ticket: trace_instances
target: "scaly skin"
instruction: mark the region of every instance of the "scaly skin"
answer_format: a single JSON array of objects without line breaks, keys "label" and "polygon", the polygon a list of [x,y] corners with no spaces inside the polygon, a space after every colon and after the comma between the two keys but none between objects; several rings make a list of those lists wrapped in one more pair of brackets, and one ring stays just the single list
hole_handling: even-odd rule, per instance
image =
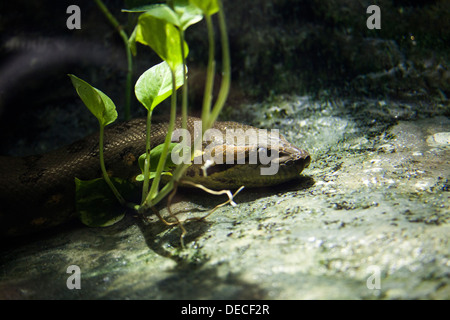
[{"label": "scaly skin", "polygon": [[[94,179],[102,176],[98,157],[98,133],[70,145],[46,154],[21,158],[0,157],[0,236],[11,236],[22,235],[59,225],[75,218],[75,177],[84,180]],[[207,168],[207,177],[203,176],[201,165],[191,165],[182,179],[201,184],[212,189],[233,189],[241,186],[256,187],[278,184],[298,177],[302,170],[309,165],[310,157],[307,152],[294,146],[279,135],[271,147],[280,149],[280,155],[278,159],[279,169],[276,175],[260,175],[261,164],[235,164],[215,165]],[[109,127],[105,131],[105,156],[106,168],[111,175],[125,179],[133,179],[140,171],[137,160],[145,151],[145,119],[137,119]],[[233,153],[233,158],[248,157],[249,151],[260,149],[259,145],[229,143],[225,142],[214,144],[226,154]],[[152,123],[151,140],[152,147],[164,142],[167,131],[167,122]],[[259,129],[233,122],[216,122],[213,128],[224,135],[227,129],[254,129],[257,134]],[[189,118],[187,126],[193,140],[194,133],[194,121],[201,121],[196,118]],[[216,142],[205,142],[203,146],[212,145]],[[179,118],[177,119],[176,128],[181,126]]]}]

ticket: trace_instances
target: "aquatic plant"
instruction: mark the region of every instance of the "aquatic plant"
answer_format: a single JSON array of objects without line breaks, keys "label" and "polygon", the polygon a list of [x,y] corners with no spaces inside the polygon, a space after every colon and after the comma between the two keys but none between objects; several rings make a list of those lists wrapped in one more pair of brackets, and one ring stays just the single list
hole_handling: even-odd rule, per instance
[{"label": "aquatic plant", "polygon": [[[107,95],[73,75],[69,76],[81,99],[98,120],[100,128],[99,151],[103,178],[120,204],[134,208],[138,213],[143,214],[172,192],[190,164],[182,163],[176,166],[168,162],[168,154],[175,146],[171,141],[177,110],[177,97],[175,93],[178,88],[183,87],[182,98],[182,129],[187,127],[188,94],[186,58],[190,50],[185,40],[185,32],[188,27],[200,21],[205,17],[208,31],[209,47],[209,55],[202,113],[203,133],[213,125],[223,107],[229,92],[230,82],[230,60],[226,27],[221,0],[172,0],[165,4],[149,5],[122,11],[130,13],[139,13],[136,26],[127,43],[128,48],[132,54],[137,55],[137,43],[150,47],[163,61],[144,72],[137,81],[135,87],[135,94],[138,100],[147,110],[146,145],[146,153],[140,156],[139,161],[142,171],[138,178],[142,182],[142,195],[141,202],[137,204],[127,202],[121,194],[116,185],[123,187],[123,181],[109,179],[103,159],[103,137],[104,127],[116,121],[117,113],[114,103]],[[98,213],[110,211],[110,195],[97,195],[104,188],[99,188],[96,182],[83,182],[77,180],[77,208],[83,207],[84,223],[95,221],[95,225],[109,225],[124,215],[116,212],[110,216],[104,215],[103,222],[99,222]],[[153,110],[169,96],[171,97],[169,125],[165,143],[150,150],[150,135]],[[218,15],[222,53],[222,80],[217,100],[212,105],[212,94],[215,69],[215,43],[212,19],[213,14]],[[80,194],[96,193],[96,199],[103,197],[109,201],[95,201],[91,209]],[[160,189],[161,175],[171,175],[170,181]],[[98,208],[99,203],[107,203],[104,209]],[[191,148],[191,161],[194,156],[194,148]],[[175,216],[177,225],[183,226]],[[91,214],[98,216],[92,219]],[[90,188],[87,193],[85,188]]]}]

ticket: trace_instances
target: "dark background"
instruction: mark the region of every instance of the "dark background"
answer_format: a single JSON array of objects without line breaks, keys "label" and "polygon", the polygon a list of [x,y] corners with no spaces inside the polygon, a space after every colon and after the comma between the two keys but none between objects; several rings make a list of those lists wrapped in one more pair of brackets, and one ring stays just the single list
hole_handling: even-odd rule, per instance
[{"label": "dark background", "polygon": [[[224,0],[232,57],[232,86],[228,106],[237,109],[246,102],[261,101],[277,94],[307,94],[313,97],[333,96],[355,98],[360,96],[421,103],[431,109],[443,104],[448,106],[447,98],[450,93],[448,62],[450,37],[450,1],[437,1],[292,0],[254,1]],[[122,40],[92,0],[64,1],[42,0],[2,1],[0,8],[0,154],[25,154],[43,152],[81,137],[96,129],[96,120],[85,110],[66,74],[73,73],[100,89],[113,99],[120,113],[123,104],[126,72],[126,60]],[[190,108],[195,115],[201,102],[205,66],[207,59],[206,25],[202,22],[187,29],[186,37],[191,51],[188,60],[191,87]],[[130,35],[136,20],[136,15],[119,12],[121,8],[133,7],[149,1],[104,1]],[[148,48],[138,45],[138,54],[134,61],[134,81],[144,71],[161,60]],[[381,30],[368,30],[366,26],[366,8],[374,3],[381,8]],[[68,30],[66,8],[75,3],[81,8],[81,30]],[[133,96],[133,115],[140,116],[144,112]]]}]

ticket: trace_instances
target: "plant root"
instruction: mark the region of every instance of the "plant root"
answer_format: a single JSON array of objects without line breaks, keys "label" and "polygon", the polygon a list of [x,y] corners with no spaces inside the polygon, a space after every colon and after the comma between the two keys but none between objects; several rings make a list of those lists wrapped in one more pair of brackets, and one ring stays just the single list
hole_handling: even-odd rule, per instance
[{"label": "plant root", "polygon": [[168,197],[167,204],[167,208],[170,216],[176,221],[170,222],[165,219],[161,215],[158,210],[153,207],[151,207],[156,216],[158,217],[161,222],[168,226],[179,226],[182,231],[180,238],[181,247],[184,249],[184,238],[187,233],[183,223],[194,220],[199,221],[206,219],[208,217],[219,208],[229,203],[233,206],[236,206],[236,204],[233,200],[236,195],[245,187],[241,186],[233,195],[230,190],[222,190],[218,191],[207,188],[205,186],[188,181],[182,181],[182,183],[204,190],[204,191],[214,195],[220,195],[225,194],[228,196],[228,200],[216,206],[212,209],[205,215],[201,217],[194,217],[183,220],[178,219],[171,209],[172,200],[175,195],[177,191],[178,184],[175,185],[173,190]]}]

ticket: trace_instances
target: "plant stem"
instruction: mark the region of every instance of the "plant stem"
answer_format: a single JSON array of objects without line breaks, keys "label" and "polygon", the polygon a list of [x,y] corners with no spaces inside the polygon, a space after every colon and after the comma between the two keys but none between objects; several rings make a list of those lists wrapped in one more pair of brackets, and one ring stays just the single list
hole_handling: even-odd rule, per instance
[{"label": "plant stem", "polygon": [[[177,166],[170,181],[154,196],[149,196],[146,200],[144,204],[144,200],[141,206],[141,211],[156,204],[164,198],[168,194],[172,191],[175,181],[178,181],[181,176],[182,176],[189,165],[182,163]],[[182,128],[185,129],[187,128],[187,118],[188,96],[188,88],[186,68],[185,54],[184,49],[184,31],[179,29],[180,36],[181,50],[183,65],[183,76],[184,82],[182,94]],[[172,106],[171,115],[174,114],[174,104],[176,106],[176,102],[173,97],[176,93],[175,94],[176,85],[174,76],[174,72],[172,72],[172,82],[173,86],[172,99]]]},{"label": "plant stem", "polygon": [[208,127],[211,127],[217,118],[225,103],[228,96],[230,86],[231,78],[231,68],[228,38],[224,11],[222,1],[218,0],[218,2],[220,9],[218,12],[220,35],[221,33],[222,59],[222,79],[219,94],[210,116]]},{"label": "plant stem", "polygon": [[147,196],[145,202],[146,204],[150,201],[155,197],[158,192],[159,184],[162,172],[165,165],[172,136],[175,124],[176,114],[177,97],[176,92],[176,75],[175,70],[171,68],[172,80],[171,110],[169,124],[167,133],[162,153],[160,158],[158,164],[155,176],[152,183],[150,191]]},{"label": "plant stem", "polygon": [[144,179],[142,193],[142,200],[141,204],[143,204],[148,194],[149,190],[149,179],[150,157],[150,143],[151,123],[152,111],[150,108],[147,113],[146,135],[146,158],[144,164]]},{"label": "plant stem", "polygon": [[182,91],[182,127],[183,129],[187,129],[187,124],[188,102],[188,84],[187,79],[186,64],[184,46],[184,31],[180,29],[179,31],[180,37],[181,49],[183,68],[183,79],[184,83]]},{"label": "plant stem", "polygon": [[[124,117],[126,121],[127,120],[131,119],[131,95],[132,83],[133,65],[131,51],[128,45],[128,39],[126,42],[126,51],[128,68],[127,69],[126,87],[125,98],[126,98],[125,103]],[[127,38],[126,34],[125,33],[125,38]]]},{"label": "plant stem", "polygon": [[131,117],[130,107],[131,105],[131,96],[132,80],[133,64],[131,51],[128,42],[128,37],[123,28],[120,24],[111,13],[101,0],[94,0],[100,9],[113,26],[119,33],[124,43],[127,59],[127,72],[125,94],[125,105],[124,116],[125,120],[129,120]]},{"label": "plant stem", "polygon": [[[223,6],[220,0],[218,1],[220,7],[219,14],[219,25],[221,38],[222,52],[222,59],[223,75],[218,98],[211,112],[212,91],[214,81],[215,63],[214,56],[215,52],[214,43],[214,33],[211,16],[206,16],[209,44],[209,54],[207,74],[204,96],[202,114],[202,119],[203,123],[202,130],[202,137],[205,130],[211,127],[225,104],[229,92],[231,77],[231,69],[228,38],[225,20],[225,16],[223,12]],[[153,181],[152,187],[145,201],[137,211],[143,211],[150,207],[155,205],[169,194],[173,189],[174,183],[180,179],[190,164],[181,163],[175,170],[169,182],[158,192],[152,191],[159,183],[159,178],[157,184]],[[171,121],[175,116],[176,111],[175,76],[174,70],[172,70],[173,88],[172,98]],[[174,131],[169,122],[169,131],[166,139],[165,146],[169,144],[172,131]],[[180,30],[180,37],[183,41],[184,36]],[[185,69],[184,52],[183,57],[184,73]],[[187,86],[186,75],[185,73],[185,86]],[[157,166],[159,168],[163,156]],[[183,99],[185,99],[184,92],[183,93]],[[161,176],[157,173],[156,177]]]},{"label": "plant stem", "polygon": [[168,195],[173,189],[174,184],[174,180],[172,178],[158,193],[153,199],[147,202],[147,200],[144,205],[139,208],[143,211],[157,204],[158,203]]},{"label": "plant stem", "polygon": [[109,185],[112,191],[117,198],[121,205],[125,205],[127,203],[124,199],[120,194],[110,179],[105,167],[103,150],[104,132],[104,125],[100,123],[99,144],[99,152],[100,164],[101,168],[104,178],[105,182]]},{"label": "plant stem", "polygon": [[[224,105],[228,95],[231,78],[231,69],[228,38],[226,27],[225,18],[221,1],[219,0],[220,9],[219,12],[219,25],[221,37],[222,52],[223,76],[218,97],[211,114],[210,112],[212,95],[212,89],[214,78],[214,68],[215,64],[214,57],[215,52],[214,47],[214,36],[211,16],[206,16],[209,39],[209,56],[207,76],[204,99],[203,103],[202,118],[204,124],[206,119],[206,125],[202,125],[202,137],[204,132],[204,131],[211,127],[213,124]],[[151,206],[155,205],[171,192],[175,182],[180,179],[189,165],[183,163],[176,168],[171,179],[161,190],[155,197],[150,200],[146,205]],[[191,151],[194,152],[194,147]]]},{"label": "plant stem", "polygon": [[206,81],[203,100],[202,115],[202,134],[208,129],[208,125],[210,116],[211,108],[212,94],[214,82],[215,66],[215,61],[214,57],[215,53],[215,49],[214,30],[211,17],[210,15],[206,15],[205,18],[207,25],[208,34],[209,52]]}]

